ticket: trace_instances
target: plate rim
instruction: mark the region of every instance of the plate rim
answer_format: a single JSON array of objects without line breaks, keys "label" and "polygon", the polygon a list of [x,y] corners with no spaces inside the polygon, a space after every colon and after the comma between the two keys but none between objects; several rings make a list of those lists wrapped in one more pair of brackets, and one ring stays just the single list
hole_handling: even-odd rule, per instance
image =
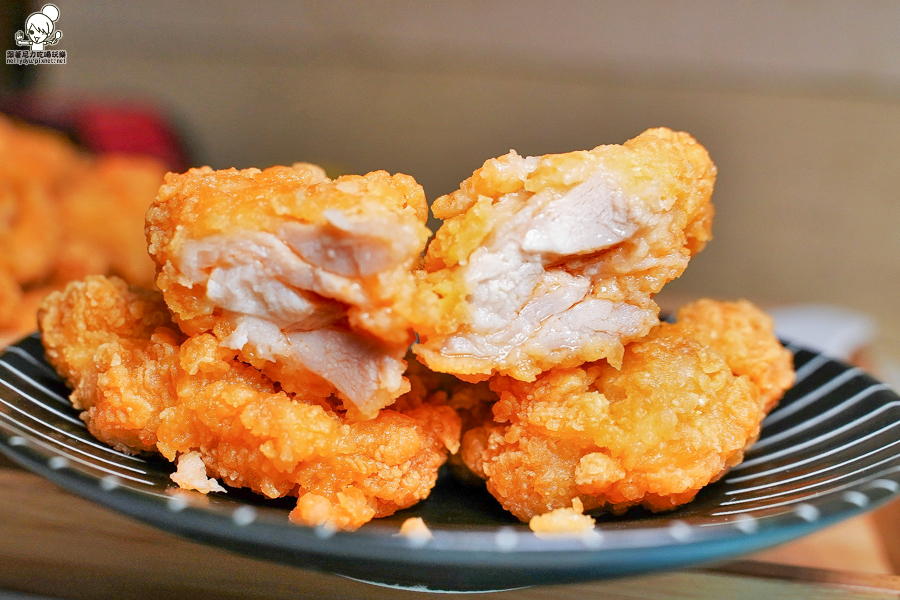
[{"label": "plate rim", "polygon": [[[0,452],[26,469],[83,498],[164,531],[246,555],[382,584],[421,587],[424,582],[428,591],[489,591],[486,587],[446,578],[435,587],[408,573],[398,573],[394,581],[372,576],[372,569],[341,569],[339,562],[371,558],[373,548],[390,552],[381,562],[389,565],[425,568],[476,568],[483,572],[514,567],[519,571],[534,569],[540,572],[520,580],[524,585],[571,582],[658,571],[724,559],[783,543],[874,509],[898,495],[900,486],[871,497],[865,505],[847,506],[848,501],[836,495],[819,499],[813,506],[822,517],[809,519],[804,514],[781,512],[755,521],[751,527],[746,520],[735,519],[698,538],[685,530],[675,531],[671,523],[616,530],[601,521],[596,527],[603,540],[571,537],[543,540],[513,522],[507,526],[472,526],[464,530],[447,530],[439,524],[428,524],[435,538],[426,548],[415,539],[396,537],[396,525],[376,525],[354,532],[337,532],[291,524],[271,518],[270,509],[241,504],[227,517],[224,511],[206,509],[176,495],[165,501],[128,487],[104,484],[105,480],[50,459],[27,443],[17,442],[9,424],[0,419]],[[603,539],[619,536],[640,537],[641,532],[657,535],[656,543],[646,545],[610,546]],[[495,537],[494,550],[463,550],[458,543],[474,536]],[[622,568],[622,556],[634,552],[643,553],[643,568]],[[19,348],[29,340],[40,340],[36,333],[9,346]],[[837,364],[843,372],[853,367],[825,356],[825,361]],[[889,387],[883,391],[899,404],[900,397]],[[669,543],[659,544],[659,532],[667,531]],[[792,352],[803,351],[822,358],[819,352],[793,347]],[[0,386],[0,398],[11,392]],[[870,375],[863,373],[873,383],[881,383]],[[5,349],[0,356],[1,360],[11,352]],[[501,534],[508,540],[500,544]]]}]

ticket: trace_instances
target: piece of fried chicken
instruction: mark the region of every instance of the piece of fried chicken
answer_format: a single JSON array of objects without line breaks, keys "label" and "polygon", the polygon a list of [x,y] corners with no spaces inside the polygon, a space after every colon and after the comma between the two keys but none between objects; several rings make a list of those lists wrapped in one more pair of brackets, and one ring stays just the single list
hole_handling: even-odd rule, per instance
[{"label": "piece of fried chicken", "polygon": [[162,182],[165,168],[155,159],[126,156],[104,156],[93,159],[80,155],[73,144],[63,136],[46,129],[18,124],[0,115],[0,347],[36,329],[36,307],[46,294],[63,286],[66,282],[92,274],[117,273],[133,284],[152,286],[155,267],[147,254],[143,231],[145,214]]},{"label": "piece of fried chicken", "polygon": [[64,290],[50,293],[38,309],[38,320],[47,359],[73,390],[70,400],[95,437],[123,452],[155,451],[162,412],[176,403],[175,378],[179,363],[179,346],[186,338],[174,325],[159,293],[128,286],[122,279],[92,275],[84,280],[68,284]]},{"label": "piece of fried chicken", "polygon": [[354,529],[373,518],[389,515],[426,497],[435,483],[438,469],[459,445],[460,421],[453,409],[445,404],[446,393],[434,393],[435,378],[422,368],[409,376],[412,390],[371,420],[351,423],[339,406],[316,397],[287,393],[256,368],[236,360],[236,351],[222,346],[212,334],[200,333],[188,338],[173,324],[160,293],[129,287],[117,278],[89,277],[47,297],[40,312],[40,324],[47,357],[73,389],[72,401],[95,436],[125,452],[158,451],[172,462],[184,456],[201,458],[207,474],[235,487],[248,487],[268,497],[297,496],[298,503],[290,518],[301,524]]},{"label": "piece of fried chicken", "polygon": [[18,124],[0,115],[0,268],[21,285],[39,282],[49,275],[60,247],[64,223],[56,216],[59,197],[70,178],[84,166],[84,159],[80,157],[72,144],[61,135],[45,129]]},{"label": "piece of fried chicken", "polygon": [[[739,372],[769,373],[790,368],[790,356],[765,350],[745,356],[729,351],[741,347],[770,347],[778,343],[770,327],[750,327],[765,321],[760,311],[748,303],[703,302],[683,308],[684,323],[658,325],[647,337],[626,346],[620,370],[603,360],[572,368],[555,368],[539,376],[535,382],[523,382],[507,376],[495,376],[489,384],[498,398],[486,423],[465,433],[461,453],[468,468],[486,480],[488,489],[506,509],[522,520],[570,506],[578,498],[588,510],[600,507],[618,513],[638,504],[654,511],[670,509],[692,500],[698,491],[741,461],[745,450],[757,437],[765,412],[760,393],[781,395],[790,384],[793,376],[753,378]],[[729,340],[724,354],[715,343],[707,345],[701,339]]]},{"label": "piece of fried chicken", "polygon": [[0,346],[35,329],[35,292],[51,274],[62,241],[64,222],[57,215],[59,198],[68,179],[85,165],[71,143],[62,136],[44,129],[17,124],[0,114]]},{"label": "piece of fried chicken", "polygon": [[793,385],[795,376],[792,354],[777,339],[774,332],[774,323],[770,316],[746,300],[734,302],[720,302],[708,299],[702,299],[682,307],[677,313],[677,322],[689,330],[692,336],[703,344],[712,347],[723,355],[735,374],[748,376],[759,390],[759,400],[764,413],[770,412],[781,398],[784,392]]},{"label": "piece of fried chicken", "polygon": [[205,168],[169,175],[147,217],[148,250],[158,265],[157,283],[178,324],[189,336],[212,331],[223,346],[233,349],[289,391],[326,397],[337,392],[353,418],[371,418],[409,390],[404,355],[414,338],[412,323],[426,321],[420,314],[431,306],[419,299],[432,293],[418,282],[416,267],[430,232],[425,226],[428,210],[421,187],[409,176],[378,171],[364,176],[343,176],[331,182],[316,165],[298,164],[291,167],[215,171]]},{"label": "piece of fried chicken", "polygon": [[427,324],[417,327],[421,342],[413,350],[433,370],[454,374],[473,382],[497,373],[529,382],[548,368],[573,366],[604,358],[617,367],[622,361],[624,344],[642,337],[658,322],[659,308],[652,298],[665,283],[681,275],[691,257],[710,239],[713,208],[710,202],[716,171],[705,149],[689,135],[662,128],[647,131],[622,145],[600,146],[591,151],[523,158],[514,152],[486,162],[459,190],[434,202],[433,212],[445,221],[428,248],[426,259],[429,281],[448,306],[446,317],[429,330]]},{"label": "piece of fried chicken", "polygon": [[167,169],[159,160],[148,157],[121,155],[106,155],[98,157],[72,179],[61,197],[59,217],[65,225],[61,250],[54,271],[54,279],[62,283],[83,278],[92,274],[114,274],[137,286],[152,288],[155,276],[155,265],[148,255],[144,230],[145,216],[163,182]]}]

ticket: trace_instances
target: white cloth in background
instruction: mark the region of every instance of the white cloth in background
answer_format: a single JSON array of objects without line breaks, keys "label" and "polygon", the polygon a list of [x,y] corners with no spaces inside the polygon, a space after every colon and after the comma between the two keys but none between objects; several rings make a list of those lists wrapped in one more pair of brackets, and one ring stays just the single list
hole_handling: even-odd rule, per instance
[{"label": "white cloth in background", "polygon": [[872,343],[876,336],[877,327],[874,319],[864,314],[845,308],[826,305],[793,305],[769,310],[776,323],[776,331],[781,339],[821,353],[836,359],[846,361],[856,352]]}]

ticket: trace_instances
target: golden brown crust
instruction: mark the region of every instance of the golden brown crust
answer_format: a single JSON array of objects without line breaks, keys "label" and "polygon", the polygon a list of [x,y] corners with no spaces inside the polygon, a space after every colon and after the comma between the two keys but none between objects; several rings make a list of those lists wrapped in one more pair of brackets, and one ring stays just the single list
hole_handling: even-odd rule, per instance
[{"label": "golden brown crust", "polygon": [[[234,361],[234,352],[220,347],[212,335],[204,334],[189,339],[180,350],[181,367],[178,378],[179,403],[163,415],[157,448],[171,461],[180,453],[198,450],[212,475],[235,487],[248,487],[269,497],[298,496],[300,501],[292,519],[306,525],[326,524],[350,530],[373,518],[389,515],[426,497],[436,481],[438,467],[446,460],[447,447],[459,444],[459,420],[448,406],[429,402],[427,397],[402,398],[394,409],[384,410],[372,420],[350,424],[334,407],[280,391],[273,382],[253,368]],[[319,510],[311,512],[308,506],[311,502]]]},{"label": "golden brown crust", "polygon": [[793,385],[795,376],[792,355],[778,340],[774,333],[774,321],[765,313],[746,300],[734,302],[719,302],[707,299],[701,299],[680,309],[677,314],[677,321],[688,329],[693,337],[702,343],[715,349],[722,354],[736,375],[746,375],[759,389],[762,410],[766,413],[772,410],[787,389]]},{"label": "golden brown crust", "polygon": [[38,319],[47,358],[73,389],[71,400],[75,407],[84,411],[82,416],[94,436],[120,450],[129,452],[154,450],[161,412],[175,402],[174,368],[177,360],[177,346],[184,337],[173,325],[159,293],[128,287],[121,279],[92,276],[83,281],[70,283],[63,291],[50,294],[40,307]]},{"label": "golden brown crust", "polygon": [[[605,358],[618,365],[624,344],[644,337],[655,322],[659,310],[652,298],[665,283],[681,275],[693,253],[699,252],[710,238],[714,212],[710,200],[717,170],[705,149],[688,134],[661,128],[649,130],[622,145],[600,146],[592,150],[528,158],[512,153],[488,161],[453,193],[435,200],[433,212],[445,221],[429,245],[425,259],[427,280],[437,295],[444,317],[418,326],[421,343],[414,348],[417,356],[431,368],[475,381],[499,373],[530,382],[540,372],[558,366],[570,366]],[[482,305],[491,294],[517,295],[518,316],[531,311],[521,290],[533,285],[533,308],[560,277],[567,280],[590,279],[589,289],[571,310],[614,316],[594,334],[563,343],[550,333],[553,342],[527,341],[507,342],[506,338],[521,340],[523,332],[506,335],[515,327],[508,322],[483,325],[480,315],[499,311]],[[594,205],[611,202],[610,209],[596,209],[610,219],[610,232],[599,230],[590,235],[622,235],[600,249],[565,255],[548,251],[535,260],[536,248],[523,246],[540,220],[544,228],[540,235],[563,236],[548,227],[551,204],[559,212],[569,196],[589,194]],[[567,328],[565,308],[551,316],[562,319],[557,326],[546,315],[526,332],[535,339],[545,334],[539,328]],[[482,274],[502,263],[511,275],[502,281]],[[538,284],[526,280],[535,268],[543,268],[548,276]],[[523,216],[536,210],[533,222],[526,226]],[[514,237],[522,248],[509,250]]]},{"label": "golden brown crust", "polygon": [[504,507],[522,520],[570,505],[576,497],[589,509],[600,507],[618,513],[638,504],[653,510],[668,510],[691,500],[697,492],[742,460],[744,450],[758,437],[761,420],[794,378],[790,360],[772,332],[770,319],[747,302],[725,303],[704,300],[681,309],[678,324],[661,324],[643,339],[628,345],[619,371],[603,361],[572,368],[553,368],[530,383],[500,376],[492,378],[489,385],[496,395],[490,416],[464,433],[461,456],[473,473],[487,480],[488,489]]},{"label": "golden brown crust", "polygon": [[186,239],[198,239],[239,229],[274,231],[282,220],[280,213],[290,212],[296,202],[298,191],[312,184],[326,180],[324,172],[316,166],[298,165],[294,167],[274,167],[261,171],[257,169],[231,169],[215,171],[209,167],[193,168],[182,174],[169,173],[146,217],[146,234],[149,252],[162,270],[158,276],[160,289],[165,291],[177,283],[177,276],[165,267],[176,261],[176,254]]},{"label": "golden brown crust", "polygon": [[427,496],[448,453],[459,448],[460,419],[446,403],[446,393],[435,393],[439,378],[421,368],[409,375],[414,389],[369,421],[351,423],[340,408],[319,398],[288,394],[260,371],[236,359],[236,351],[221,347],[213,335],[201,334],[187,339],[173,326],[159,293],[130,288],[116,278],[90,277],[48,297],[41,310],[41,329],[48,358],[73,388],[72,401],[96,437],[124,451],[158,451],[173,462],[181,453],[198,452],[209,474],[233,486],[248,487],[269,497],[296,496],[300,499],[291,519],[307,525],[323,524],[353,530],[372,518],[388,515]]},{"label": "golden brown crust", "polygon": [[[299,162],[291,167],[214,171],[207,167],[189,170],[186,174],[169,174],[147,216],[146,228],[149,252],[158,265],[157,284],[182,328],[190,334],[213,330],[223,311],[206,298],[203,285],[186,285],[179,265],[184,245],[193,240],[201,240],[215,236],[243,235],[249,232],[275,233],[287,222],[320,225],[326,221],[326,210],[340,211],[344,214],[384,214],[410,228],[423,248],[430,231],[423,225],[427,219],[427,204],[421,187],[410,176],[376,171],[363,176],[347,175],[330,182],[319,167]],[[371,305],[351,307],[350,318],[355,326],[391,340],[398,335],[408,344],[409,321],[394,319],[383,320],[388,312],[415,312],[416,287],[411,272],[402,281],[378,276],[360,279]]]},{"label": "golden brown crust", "polygon": [[[423,283],[417,264],[430,232],[425,225],[427,206],[422,188],[409,176],[378,171],[362,176],[349,175],[330,181],[318,166],[297,163],[291,167],[214,171],[208,167],[168,176],[147,216],[148,250],[158,266],[157,284],[180,328],[190,336],[210,332],[288,391],[326,397],[339,394],[354,419],[371,418],[409,390],[403,357],[414,338],[413,324],[437,317],[429,307],[434,294]],[[331,367],[359,359],[361,367],[354,372]],[[317,356],[331,356],[330,365],[317,360]]]}]

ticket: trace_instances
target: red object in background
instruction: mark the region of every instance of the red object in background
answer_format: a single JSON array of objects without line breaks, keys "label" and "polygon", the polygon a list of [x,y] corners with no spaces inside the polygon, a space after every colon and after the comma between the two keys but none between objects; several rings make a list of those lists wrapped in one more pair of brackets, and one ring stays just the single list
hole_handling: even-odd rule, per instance
[{"label": "red object in background", "polygon": [[137,154],[159,158],[173,171],[184,172],[191,162],[179,135],[166,117],[155,107],[147,103],[135,102],[113,103],[109,102],[69,101],[41,98],[31,95],[23,95],[5,99],[0,107],[0,111],[28,122],[53,128],[65,132],[86,149],[96,154],[113,153]]},{"label": "red object in background", "polygon": [[168,124],[159,114],[139,108],[108,106],[94,106],[88,105],[73,113],[73,124],[79,142],[96,153],[110,152],[149,155],[161,159],[171,168],[180,172],[187,168],[187,159],[175,134]]}]

